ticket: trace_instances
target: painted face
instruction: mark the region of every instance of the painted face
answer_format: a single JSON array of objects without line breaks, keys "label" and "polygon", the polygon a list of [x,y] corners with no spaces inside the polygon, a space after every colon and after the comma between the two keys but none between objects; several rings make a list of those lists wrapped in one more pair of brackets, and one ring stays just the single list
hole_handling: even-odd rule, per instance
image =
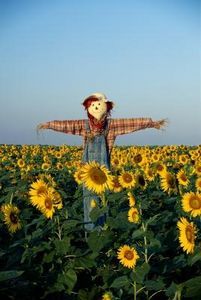
[{"label": "painted face", "polygon": [[101,100],[99,101],[93,101],[90,106],[89,105],[88,111],[95,119],[100,120],[101,120],[102,117],[106,114],[107,110],[107,106],[105,101]]}]

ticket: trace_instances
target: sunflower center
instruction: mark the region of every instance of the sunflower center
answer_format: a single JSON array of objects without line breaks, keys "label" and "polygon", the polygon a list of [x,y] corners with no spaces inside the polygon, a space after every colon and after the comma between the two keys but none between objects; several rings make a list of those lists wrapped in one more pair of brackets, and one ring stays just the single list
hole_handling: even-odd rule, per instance
[{"label": "sunflower center", "polygon": [[134,257],[134,255],[133,251],[127,250],[126,250],[124,254],[124,257],[129,260],[132,260]]},{"label": "sunflower center", "polygon": [[18,222],[18,218],[16,214],[12,212],[11,211],[10,218],[10,219],[13,224],[17,224]]},{"label": "sunflower center", "polygon": [[133,212],[132,215],[133,220],[135,220],[137,216],[137,213],[135,212]]},{"label": "sunflower center", "polygon": [[161,171],[165,168],[161,165],[158,165],[157,168],[158,171]]},{"label": "sunflower center", "polygon": [[103,184],[107,181],[107,178],[105,174],[102,170],[97,168],[93,168],[90,173],[90,175],[91,179],[94,183],[102,185]]},{"label": "sunflower center", "polygon": [[47,198],[45,201],[45,206],[47,209],[51,209],[52,207],[52,203],[51,199]]},{"label": "sunflower center", "polygon": [[185,182],[187,181],[187,178],[185,174],[182,174],[181,176],[181,180]]},{"label": "sunflower center", "polygon": [[185,230],[187,240],[191,243],[195,242],[194,241],[194,233],[191,226],[189,226],[191,225],[187,226],[186,231]]},{"label": "sunflower center", "polygon": [[123,180],[127,183],[128,183],[132,182],[132,176],[130,174],[126,173],[124,174],[123,175]]},{"label": "sunflower center", "polygon": [[175,181],[173,176],[169,176],[167,180],[168,186],[171,187],[175,187]]},{"label": "sunflower center", "polygon": [[137,154],[134,158],[134,162],[139,163],[142,161],[142,156],[139,154]]},{"label": "sunflower center", "polygon": [[115,164],[113,165],[119,165],[119,160],[118,159],[114,159],[113,163]]},{"label": "sunflower center", "polygon": [[196,209],[200,209],[201,207],[201,200],[197,197],[195,196],[190,199],[190,203],[189,203],[191,207],[191,208]]},{"label": "sunflower center", "polygon": [[115,188],[117,188],[121,187],[121,186],[117,178],[116,177],[113,181],[113,184]]}]

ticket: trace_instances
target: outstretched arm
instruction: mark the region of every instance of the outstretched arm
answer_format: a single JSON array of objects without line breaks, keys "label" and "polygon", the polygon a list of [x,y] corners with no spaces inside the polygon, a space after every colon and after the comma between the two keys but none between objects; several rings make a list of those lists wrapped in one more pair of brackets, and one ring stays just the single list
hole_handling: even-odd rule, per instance
[{"label": "outstretched arm", "polygon": [[82,135],[84,134],[85,126],[85,120],[68,120],[60,121],[54,120],[56,121],[52,121],[40,124],[37,127],[37,131],[43,129],[50,129],[61,132],[68,133],[66,134]]},{"label": "outstretched arm", "polygon": [[132,118],[130,119],[111,119],[111,123],[110,128],[114,133],[115,136],[130,133],[139,130],[147,128],[152,128],[161,129],[165,127],[167,123],[167,121],[168,120],[164,119],[158,121],[154,121],[150,118]]}]

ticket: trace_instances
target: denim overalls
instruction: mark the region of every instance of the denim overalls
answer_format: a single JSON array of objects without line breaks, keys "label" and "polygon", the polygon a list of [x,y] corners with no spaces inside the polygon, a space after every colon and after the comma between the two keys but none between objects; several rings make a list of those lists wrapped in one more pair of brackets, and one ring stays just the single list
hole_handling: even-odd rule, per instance
[{"label": "denim overalls", "polygon": [[[106,138],[108,131],[108,124],[107,122],[104,130],[100,135],[96,135],[92,137],[93,138],[88,137],[86,143],[83,155],[83,157],[82,161],[85,162],[96,161],[102,165],[104,164],[109,170],[109,154],[107,149]],[[106,217],[105,215],[101,216],[97,221],[96,224],[92,223],[92,222],[89,215],[92,209],[91,204],[91,200],[94,199],[97,203],[98,205],[100,202],[100,198],[94,192],[90,191],[84,186],[83,187],[83,197],[84,217],[85,229],[90,230],[94,229],[94,227],[103,225],[105,221]],[[90,136],[90,131],[89,122],[87,119],[85,124],[87,133],[89,137]]]}]

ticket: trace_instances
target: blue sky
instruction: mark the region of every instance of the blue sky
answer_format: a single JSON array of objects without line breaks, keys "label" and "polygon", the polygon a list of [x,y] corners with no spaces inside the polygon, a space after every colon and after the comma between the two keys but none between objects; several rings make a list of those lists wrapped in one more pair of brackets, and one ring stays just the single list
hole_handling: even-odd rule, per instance
[{"label": "blue sky", "polygon": [[164,132],[151,129],[147,129],[116,138],[116,145],[153,145],[176,144],[196,145],[201,144],[201,26],[200,0],[102,0],[60,0],[56,1],[46,0],[0,0],[0,144],[62,144],[79,145],[83,140],[79,137],[60,133],[49,130],[45,131],[38,137],[35,129],[37,124],[52,120],[82,119],[86,117],[86,113],[81,105],[84,98],[93,92],[103,92],[116,104],[112,114],[112,118],[150,117],[154,120],[168,117],[170,124]]}]

